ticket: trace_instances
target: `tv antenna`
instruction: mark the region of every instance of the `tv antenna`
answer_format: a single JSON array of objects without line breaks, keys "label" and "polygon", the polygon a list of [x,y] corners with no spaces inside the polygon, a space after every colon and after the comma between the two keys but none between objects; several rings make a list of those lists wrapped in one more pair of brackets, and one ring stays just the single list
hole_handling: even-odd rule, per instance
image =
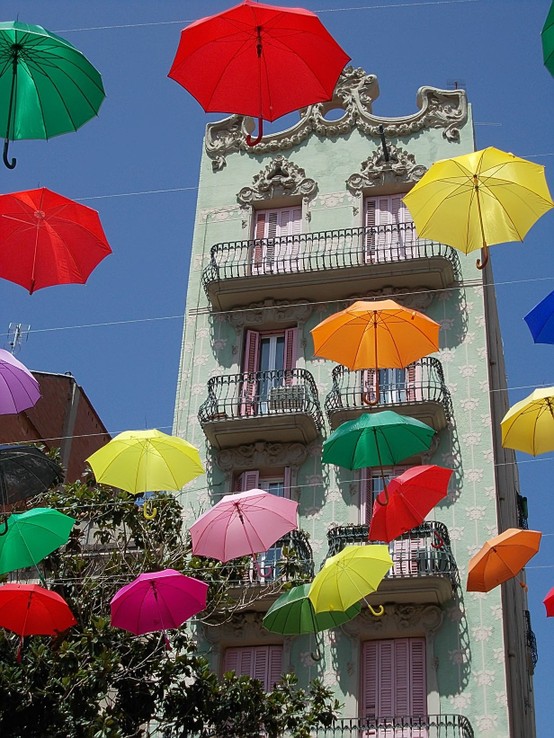
[{"label": "tv antenna", "polygon": [[14,355],[19,351],[23,342],[27,341],[29,332],[31,327],[30,325],[19,323],[10,323],[8,329],[8,350]]},{"label": "tv antenna", "polygon": [[447,89],[458,90],[467,90],[467,88],[465,80],[455,79],[449,79],[446,81],[447,85]]}]

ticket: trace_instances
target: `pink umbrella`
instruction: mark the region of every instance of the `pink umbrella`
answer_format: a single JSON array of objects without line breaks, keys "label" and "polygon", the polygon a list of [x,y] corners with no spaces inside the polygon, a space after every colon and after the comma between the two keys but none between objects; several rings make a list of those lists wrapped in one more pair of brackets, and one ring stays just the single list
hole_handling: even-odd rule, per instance
[{"label": "pink umbrella", "polygon": [[34,406],[41,396],[39,384],[28,369],[11,354],[7,350],[0,349],[0,414],[14,414]]},{"label": "pink umbrella", "polygon": [[194,554],[217,559],[223,562],[233,559],[266,551],[282,536],[297,527],[297,502],[271,494],[259,489],[253,489],[245,492],[225,496],[212,508],[198,518],[190,528],[192,539],[192,549]]},{"label": "pink umbrella", "polygon": [[134,581],[118,590],[111,601],[111,624],[115,627],[127,630],[137,635],[180,627],[185,621],[205,608],[208,586],[205,582],[184,575],[173,569],[166,569],[162,571],[140,574]]}]

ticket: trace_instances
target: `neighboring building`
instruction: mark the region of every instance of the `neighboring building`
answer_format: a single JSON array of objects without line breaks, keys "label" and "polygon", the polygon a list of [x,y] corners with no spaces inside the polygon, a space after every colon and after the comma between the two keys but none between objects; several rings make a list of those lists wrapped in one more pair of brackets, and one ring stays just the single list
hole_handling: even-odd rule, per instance
[{"label": "neighboring building", "polygon": [[41,397],[34,407],[15,415],[0,415],[0,443],[9,444],[27,441],[40,441],[48,450],[60,448],[60,461],[66,472],[65,481],[70,482],[78,480],[85,470],[85,459],[109,441],[111,437],[86,394],[70,373],[61,374],[33,371],[33,375],[40,385]]},{"label": "neighboring building", "polygon": [[[467,562],[485,540],[505,528],[523,525],[514,453],[501,449],[498,426],[508,400],[491,271],[478,272],[474,255],[466,257],[446,245],[418,239],[401,199],[434,161],[474,150],[472,122],[465,92],[420,88],[417,114],[390,119],[373,117],[370,106],[379,93],[376,77],[349,67],[340,78],[333,103],[309,107],[291,129],[266,136],[253,150],[245,146],[240,116],[208,125],[202,161],[187,300],[187,314],[176,405],[175,432],[205,450],[208,474],[189,484],[183,498],[187,523],[230,491],[258,487],[299,500],[299,532],[283,540],[239,577],[244,606],[228,623],[201,630],[215,669],[256,675],[269,689],[280,673],[294,669],[303,684],[320,676],[344,704],[341,721],[327,735],[426,738],[531,738],[535,735],[532,680],[535,652],[523,587],[513,580],[485,595],[465,592]],[[284,638],[264,630],[260,620],[287,578],[308,581],[326,558],[350,543],[367,543],[367,525],[380,478],[372,469],[355,472],[321,463],[321,441],[342,422],[374,409],[392,409],[430,423],[438,432],[430,452],[388,472],[393,476],[412,463],[433,463],[455,469],[449,494],[423,525],[390,545],[395,565],[369,603],[385,605],[385,614],[377,619],[365,606],[357,618],[324,636],[324,657],[315,661],[313,637]],[[371,373],[351,371],[314,357],[310,328],[357,298],[387,296],[426,313],[441,324],[440,351],[403,370],[382,370],[378,405],[369,409],[362,397],[372,390]],[[382,123],[386,140],[386,152],[378,129]]]}]

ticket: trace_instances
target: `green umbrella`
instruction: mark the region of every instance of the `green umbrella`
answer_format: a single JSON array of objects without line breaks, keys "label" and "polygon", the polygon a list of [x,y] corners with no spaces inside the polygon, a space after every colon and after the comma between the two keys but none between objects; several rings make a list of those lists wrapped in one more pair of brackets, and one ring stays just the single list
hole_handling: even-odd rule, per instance
[{"label": "green umbrella", "polygon": [[16,160],[8,161],[9,140],[32,139],[45,139],[76,130],[97,114],[105,95],[100,73],[93,67],[83,54],[67,41],[49,32],[40,26],[14,22],[1,22],[0,27],[0,133],[4,138],[3,158],[6,167],[15,168]]},{"label": "green umbrella", "polygon": [[[358,615],[361,610],[360,604],[356,603],[343,612],[339,611],[315,613],[313,606],[308,597],[311,584],[304,584],[293,588],[279,597],[272,605],[263,619],[263,625],[268,631],[291,636],[305,634],[314,634],[332,628],[337,627]],[[316,637],[317,653],[311,655],[316,661],[321,658],[320,646]]]},{"label": "green umbrella", "polygon": [[[390,411],[384,411],[373,413],[365,413],[356,419],[342,423],[323,444],[322,462],[335,464],[350,469],[358,469],[368,467],[376,467],[393,466],[411,456],[428,450],[435,433],[434,429],[419,420]],[[386,498],[386,484],[382,473]]]},{"label": "green umbrella", "polygon": [[541,33],[542,41],[544,63],[550,73],[554,76],[554,2],[552,2],[550,9]]},{"label": "green umbrella", "polygon": [[35,565],[52,552],[67,542],[75,520],[68,516],[53,509],[37,507],[20,514],[11,514],[7,520],[7,531],[0,539],[0,574]]}]

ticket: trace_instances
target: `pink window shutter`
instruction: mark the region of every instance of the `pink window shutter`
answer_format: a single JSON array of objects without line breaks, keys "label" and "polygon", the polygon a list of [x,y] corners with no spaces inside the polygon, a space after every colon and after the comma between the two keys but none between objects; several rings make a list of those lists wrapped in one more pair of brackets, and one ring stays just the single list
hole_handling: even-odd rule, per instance
[{"label": "pink window shutter", "polygon": [[268,691],[268,677],[269,653],[270,647],[266,646],[262,647],[257,646],[253,650],[253,668],[251,676],[261,682],[265,691]]},{"label": "pink window shutter", "polygon": [[427,715],[427,696],[426,673],[426,644],[424,638],[412,638],[411,643],[411,714],[418,717],[422,717]]},{"label": "pink window shutter", "polygon": [[396,687],[393,668],[394,664],[394,642],[390,640],[377,641],[378,651],[378,684],[377,707],[377,717],[391,717],[395,715]]},{"label": "pink window shutter", "polygon": [[374,403],[377,396],[377,371],[374,369],[365,369],[360,371],[361,381],[361,398],[363,404],[370,404]]},{"label": "pink window shutter", "polygon": [[253,264],[256,271],[260,269],[263,263],[263,246],[261,241],[264,237],[266,225],[266,213],[263,211],[256,211],[255,214],[254,235],[253,260]]},{"label": "pink window shutter", "polygon": [[285,330],[284,355],[284,368],[285,372],[284,376],[285,384],[289,386],[296,383],[294,376],[293,378],[292,370],[296,368],[298,348],[298,329],[294,327]]},{"label": "pink window shutter", "polygon": [[238,487],[237,492],[242,492],[257,488],[259,488],[259,470],[248,470],[239,475],[238,480]]},{"label": "pink window shutter", "polygon": [[244,377],[242,385],[240,415],[253,415],[256,411],[255,400],[257,392],[257,382],[254,374],[258,371],[260,335],[257,331],[246,330],[246,334],[245,347],[243,361],[243,369]]},{"label": "pink window shutter", "polygon": [[269,660],[267,685],[266,690],[270,692],[274,687],[281,679],[283,671],[283,648],[279,645],[269,646]]},{"label": "pink window shutter", "polygon": [[239,673],[239,649],[235,648],[226,649],[224,656],[223,673],[234,671],[235,673]]},{"label": "pink window shutter", "polygon": [[366,262],[371,263],[374,259],[376,240],[376,235],[375,231],[376,225],[376,200],[373,198],[366,198],[364,212],[364,225],[366,229],[365,233],[364,246],[365,258]]},{"label": "pink window shutter", "polygon": [[378,641],[370,641],[363,644],[362,661],[362,680],[360,704],[360,717],[367,719],[375,719],[377,715],[378,675]]},{"label": "pink window shutter", "polygon": [[359,491],[360,509],[360,520],[361,524],[370,525],[373,511],[373,495],[371,470],[368,468],[361,468],[359,474],[359,481],[360,487]]},{"label": "pink window shutter", "polygon": [[301,207],[296,207],[284,212],[283,222],[282,226],[281,235],[287,237],[286,242],[287,264],[285,264],[285,270],[289,271],[298,269],[298,259],[300,251],[300,238],[294,238],[302,232],[302,211]]},{"label": "pink window shutter", "polygon": [[283,481],[284,493],[284,498],[291,499],[291,467],[284,467]]},{"label": "pink window shutter", "polygon": [[423,401],[422,380],[422,365],[420,361],[410,364],[406,369],[406,394],[407,400],[411,402],[416,401]]}]

